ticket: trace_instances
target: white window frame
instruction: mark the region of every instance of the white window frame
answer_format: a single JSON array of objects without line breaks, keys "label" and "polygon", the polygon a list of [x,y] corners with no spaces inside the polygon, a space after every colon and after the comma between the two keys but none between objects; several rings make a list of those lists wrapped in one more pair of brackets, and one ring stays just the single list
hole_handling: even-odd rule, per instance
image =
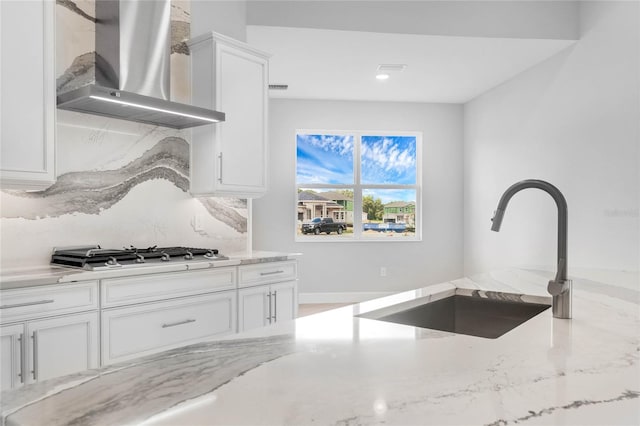
[{"label": "white window frame", "polygon": [[[383,242],[387,243],[412,242],[422,242],[422,160],[423,138],[422,132],[412,131],[364,131],[360,130],[354,131],[319,129],[296,129],[295,136],[296,140],[295,169],[295,199],[293,216],[295,220],[294,237],[296,242],[314,242],[318,243],[329,242]],[[297,183],[297,137],[301,134],[323,135],[354,136],[353,160],[354,184],[325,184]],[[412,136],[416,138],[416,184],[410,185],[361,184],[361,140],[362,136]],[[318,190],[340,190],[344,189],[353,190],[354,194],[353,227],[353,232],[352,236],[332,234],[319,236],[313,235],[298,235],[298,192],[300,188]],[[362,215],[355,212],[362,212],[363,189],[415,189],[416,196],[415,231],[414,236],[408,237],[390,238],[382,232],[380,236],[362,236],[363,224]]]}]

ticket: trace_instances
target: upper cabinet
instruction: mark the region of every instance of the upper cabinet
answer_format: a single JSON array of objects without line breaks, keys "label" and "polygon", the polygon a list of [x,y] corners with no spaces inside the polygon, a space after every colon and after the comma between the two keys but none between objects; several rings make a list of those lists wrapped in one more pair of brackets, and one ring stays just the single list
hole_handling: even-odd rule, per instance
[{"label": "upper cabinet", "polygon": [[38,1],[0,1],[0,91],[2,95],[0,99],[0,179],[2,188],[40,189],[50,186],[55,180],[55,156],[54,152],[56,99],[54,71],[55,37],[55,0],[40,0]]},{"label": "upper cabinet", "polygon": [[197,106],[218,110],[226,114],[226,120],[221,123],[199,127],[192,130],[191,154],[191,194],[209,196],[213,195],[255,198],[263,195],[267,187],[266,167],[267,155],[268,64],[269,55],[255,49],[244,43],[216,33],[208,33],[190,40],[191,60],[192,103]]}]

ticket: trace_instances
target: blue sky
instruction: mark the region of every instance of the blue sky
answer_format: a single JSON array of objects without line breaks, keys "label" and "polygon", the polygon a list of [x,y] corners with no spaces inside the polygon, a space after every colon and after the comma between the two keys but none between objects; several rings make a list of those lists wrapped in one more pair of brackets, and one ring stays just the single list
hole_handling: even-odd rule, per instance
[{"label": "blue sky", "polygon": [[363,184],[371,183],[376,184],[416,184],[416,138],[412,136],[363,136],[361,150],[362,163],[361,167],[362,181]]},{"label": "blue sky", "polygon": [[[297,139],[297,183],[349,184],[353,184],[353,155],[354,137],[341,135],[306,135],[298,134]],[[416,184],[416,138],[412,136],[363,136],[361,149],[362,165],[362,183],[389,184]]]},{"label": "blue sky", "polygon": [[299,135],[297,137],[297,183],[349,184],[353,184],[353,152],[354,138],[350,135]]}]

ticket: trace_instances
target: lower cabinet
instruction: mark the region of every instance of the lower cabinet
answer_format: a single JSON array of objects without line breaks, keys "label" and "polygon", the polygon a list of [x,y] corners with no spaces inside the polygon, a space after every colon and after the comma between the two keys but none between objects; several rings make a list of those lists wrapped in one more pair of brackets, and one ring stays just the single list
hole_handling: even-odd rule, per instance
[{"label": "lower cabinet", "polygon": [[27,384],[97,367],[99,366],[98,337],[98,312],[90,312],[30,321],[0,327],[1,331],[1,357],[2,390],[11,389]]},{"label": "lower cabinet", "polygon": [[23,367],[25,350],[24,343],[24,339],[25,333],[23,324],[0,327],[0,377],[2,390],[13,389],[22,386],[25,382],[25,375]]},{"label": "lower cabinet", "polygon": [[297,262],[288,260],[205,270],[152,274],[45,286],[0,290],[0,377],[2,390],[17,388],[26,384],[132,359],[166,350],[200,342],[214,337],[265,326],[280,321],[295,319],[297,312]]},{"label": "lower cabinet", "polygon": [[238,327],[240,332],[265,326],[280,321],[296,319],[297,303],[296,281],[285,282],[238,289],[238,314],[239,322]]},{"label": "lower cabinet", "polygon": [[201,341],[207,338],[236,332],[236,290],[230,290],[211,294],[201,295],[172,300],[118,308],[102,310],[102,332],[101,336],[102,364],[106,365]]}]

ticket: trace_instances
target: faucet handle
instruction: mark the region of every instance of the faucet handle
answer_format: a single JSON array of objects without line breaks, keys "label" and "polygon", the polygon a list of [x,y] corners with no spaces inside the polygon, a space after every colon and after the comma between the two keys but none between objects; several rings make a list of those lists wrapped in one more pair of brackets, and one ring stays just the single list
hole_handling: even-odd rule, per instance
[{"label": "faucet handle", "polygon": [[559,281],[557,280],[549,280],[547,290],[553,296],[557,296],[568,291],[569,289],[570,280]]},{"label": "faucet handle", "polygon": [[556,296],[568,291],[569,287],[570,280],[564,279],[561,277],[566,277],[566,273],[565,269],[566,261],[564,258],[560,258],[558,264],[557,271],[555,279],[549,281],[548,286],[548,291],[551,295]]}]

